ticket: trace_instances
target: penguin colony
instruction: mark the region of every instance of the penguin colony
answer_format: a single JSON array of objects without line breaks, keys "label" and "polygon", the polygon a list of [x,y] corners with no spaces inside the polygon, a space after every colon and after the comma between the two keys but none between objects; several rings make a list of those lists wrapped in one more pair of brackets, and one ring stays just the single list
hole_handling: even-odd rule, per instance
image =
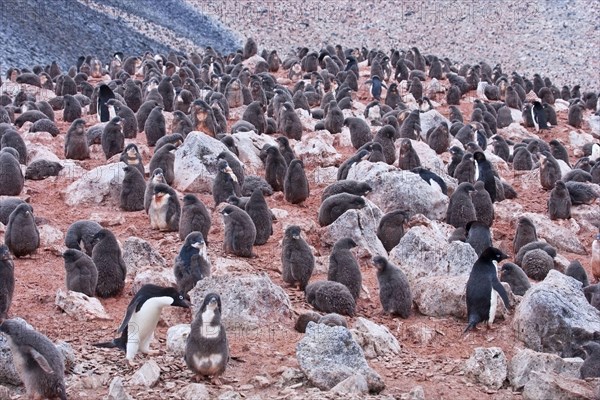
[{"label": "penguin colony", "polygon": [[[327,46],[315,52],[303,47],[281,59],[275,51],[261,53],[266,62],[254,64],[243,62],[258,53],[257,44],[250,38],[242,51],[223,55],[210,48],[189,55],[171,54],[115,55],[104,67],[91,55],[66,72],[53,65],[9,70],[1,82],[21,90],[0,94],[0,195],[0,216],[6,227],[0,253],[0,331],[8,337],[13,356],[27,361],[16,368],[30,397],[67,398],[63,362],[48,337],[13,320],[23,311],[15,283],[15,270],[24,262],[41,257],[40,227],[46,215],[36,215],[37,195],[25,202],[16,197],[43,188],[45,178],[60,179],[64,165],[51,160],[28,160],[27,132],[47,132],[54,138],[64,135],[64,145],[56,155],[85,169],[118,160],[125,164],[123,184],[111,210],[145,223],[136,232],[156,242],[167,236],[178,243],[173,259],[174,287],[146,284],[132,294],[120,242],[124,234],[85,219],[74,221],[65,233],[63,259],[65,288],[93,297],[131,299],[114,340],[86,344],[124,350],[126,363],[135,366],[142,352],[150,357],[164,351],[153,337],[163,309],[170,305],[194,311],[182,361],[198,381],[208,376],[217,386],[228,377],[231,352],[221,314],[231,306],[217,293],[207,293],[195,304],[189,303],[196,283],[211,276],[211,260],[217,256],[246,257],[253,266],[273,259],[280,264],[282,286],[290,293],[300,293],[305,309],[296,322],[296,331],[304,332],[309,322],[348,327],[345,317],[365,316],[370,298],[363,282],[377,279],[379,306],[388,319],[414,316],[411,283],[393,253],[417,212],[410,206],[388,210],[372,233],[387,253],[365,255],[365,243],[355,237],[340,237],[330,249],[322,245],[312,229],[297,222],[308,217],[325,229],[348,213],[370,212],[375,183],[350,174],[357,163],[378,163],[415,175],[450,199],[444,221],[455,229],[448,238],[470,244],[478,256],[466,286],[467,332],[484,322],[493,323],[498,295],[509,310],[514,306],[501,282],[506,282],[519,297],[556,266],[557,249],[539,238],[534,222],[523,215],[515,220],[513,242],[494,240],[495,205],[531,190],[547,200],[547,216],[553,220],[569,219],[575,206],[594,203],[600,191],[600,146],[595,139],[570,152],[552,133],[563,126],[588,133],[587,117],[600,114],[597,92],[557,86],[537,74],[530,78],[483,62],[471,65],[422,54],[417,47],[385,51]],[[177,189],[176,157],[179,148],[194,130],[220,141],[226,148],[209,164],[214,176],[212,188],[185,194]],[[309,116],[312,127],[348,137],[334,182],[317,185],[306,161],[295,155],[296,145],[311,133],[297,110]],[[591,303],[600,306],[600,297],[595,288],[600,279],[600,234],[590,235],[590,271],[574,258],[564,273],[582,282]],[[248,176],[237,138],[230,134],[250,131],[271,137],[255,156],[263,160],[262,176]],[[598,376],[599,345],[593,341],[582,349],[588,355],[581,377]],[[525,189],[509,185],[507,171],[539,177],[537,187]],[[447,119],[422,130],[422,114],[436,108]],[[315,275],[315,248],[329,260],[326,278]],[[430,170],[423,146],[430,148],[444,165],[443,170]],[[276,235],[283,237],[278,258],[260,247],[274,244]],[[520,123],[520,136],[502,129]],[[289,211],[277,219],[272,209],[283,206]],[[53,91],[44,100],[32,87]],[[358,99],[368,104],[363,113],[357,112]],[[86,75],[86,66],[95,65],[99,71]],[[239,120],[230,111],[243,107]]]}]

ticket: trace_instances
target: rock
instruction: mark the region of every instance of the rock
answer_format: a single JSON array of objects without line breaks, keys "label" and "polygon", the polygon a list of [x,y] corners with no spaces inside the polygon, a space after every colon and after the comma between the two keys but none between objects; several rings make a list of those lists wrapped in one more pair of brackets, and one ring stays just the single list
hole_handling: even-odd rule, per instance
[{"label": "rock", "polygon": [[522,396],[524,400],[593,400],[598,399],[598,379],[589,382],[574,378],[560,375],[551,372],[547,373],[532,371],[530,379],[525,386]]},{"label": "rock", "polygon": [[367,382],[370,393],[378,393],[384,389],[385,385],[381,377],[372,369],[368,366],[361,348],[354,340],[348,329],[338,326],[330,327],[326,325],[309,322],[304,336],[297,345],[296,354],[300,368],[312,384],[322,390],[329,390],[346,379],[356,374],[362,375]]},{"label": "rock", "polygon": [[61,164],[63,168],[59,173],[58,177],[72,180],[79,179],[88,172],[88,171],[83,168],[78,164],[77,164],[72,160],[60,160]]},{"label": "rock", "polygon": [[436,220],[444,219],[449,201],[448,197],[424,181],[419,175],[409,172],[399,170],[382,162],[374,164],[366,161],[356,164],[350,169],[347,179],[365,181],[372,187],[373,191],[368,198],[374,203],[385,213],[399,209],[410,209],[412,213],[425,215],[428,219]]},{"label": "rock", "polygon": [[180,324],[170,327],[167,331],[167,350],[174,353],[177,357],[178,356],[182,357],[184,355],[187,338],[189,336],[191,329],[189,324]]},{"label": "rock", "polygon": [[371,359],[380,356],[392,356],[400,353],[401,347],[397,340],[392,334],[387,327],[375,323],[362,317],[358,317],[355,323],[354,327],[351,331],[353,337],[362,348],[366,358]]},{"label": "rock", "polygon": [[355,374],[347,378],[339,383],[331,389],[331,392],[342,394],[354,394],[367,395],[369,391],[368,385],[366,380],[363,375],[359,374]]},{"label": "rock", "polygon": [[281,371],[280,384],[284,387],[288,386],[293,385],[302,381],[306,378],[304,374],[301,370],[295,368],[287,367],[283,367],[279,370]]},{"label": "rock", "polygon": [[488,390],[496,390],[500,389],[507,376],[507,360],[501,348],[497,347],[485,348],[479,347],[475,349],[474,353],[467,361],[464,369],[467,376],[468,377],[484,385]]},{"label": "rock", "polygon": [[137,293],[142,286],[146,284],[152,284],[165,287],[172,287],[176,286],[176,282],[173,271],[172,269],[160,269],[160,270],[155,267],[149,267],[136,273],[131,289],[133,294]]},{"label": "rock", "polygon": [[562,357],[572,357],[577,347],[594,338],[594,333],[600,331],[600,312],[588,303],[582,291],[580,282],[555,270],[551,270],[543,281],[531,287],[525,294],[516,309],[512,323],[518,338],[529,348],[536,351],[558,354]]},{"label": "rock", "polygon": [[306,131],[311,132],[315,131],[316,120],[304,110],[300,109],[296,109],[295,111],[299,118],[303,127],[303,130]]},{"label": "rock", "polygon": [[259,174],[259,171],[265,167],[259,156],[261,150],[265,144],[267,144],[278,147],[278,143],[271,137],[266,135],[259,135],[254,132],[240,132],[232,135],[235,141],[239,154],[238,158],[244,167],[246,174]]},{"label": "rock", "polygon": [[390,261],[401,267],[410,282],[414,282],[418,278],[430,276],[454,276],[469,273],[478,257],[473,248],[467,243],[456,241],[449,243],[447,239],[451,232],[451,227],[447,224],[434,221],[430,221],[427,226],[420,225],[412,227],[407,231],[398,244],[390,253]]},{"label": "rock", "polygon": [[109,204],[117,207],[119,203],[121,187],[124,176],[123,167],[126,165],[122,162],[105,165],[95,168],[85,174],[80,178],[68,186],[65,191],[65,203],[70,206],[86,204],[98,205],[99,204]]},{"label": "rock", "polygon": [[67,314],[79,321],[104,320],[108,320],[112,319],[106,312],[100,301],[96,298],[88,296],[80,292],[70,291],[65,292],[61,289],[59,289],[56,295],[55,304]]},{"label": "rock", "polygon": [[[421,161],[421,166],[428,169],[442,177],[447,178],[451,180],[452,178],[446,176],[446,169],[442,160],[438,157],[436,153],[426,142],[410,140],[413,147],[419,157],[420,163]],[[400,152],[401,140],[397,140],[395,143],[396,149],[396,153]]]},{"label": "rock", "polygon": [[217,161],[216,157],[223,151],[228,151],[227,147],[221,142],[201,132],[195,131],[189,133],[184,142],[175,152],[175,160],[174,165],[175,179],[172,186],[179,191],[188,192],[195,192],[212,193],[212,187],[214,178],[217,172]]},{"label": "rock", "polygon": [[468,279],[468,275],[460,275],[458,276],[447,276],[442,279],[438,276],[433,276],[415,279],[411,287],[414,302],[420,313],[429,316],[437,317],[452,316],[463,319],[466,318],[466,283]]},{"label": "rock", "polygon": [[562,358],[553,354],[541,353],[528,349],[519,349],[510,361],[508,367],[508,377],[513,390],[522,390],[525,385],[530,379],[532,372],[545,373],[550,372],[575,378],[580,378],[579,370],[584,361],[580,358]]},{"label": "rock", "polygon": [[366,207],[359,209],[352,209],[347,211],[335,221],[322,229],[323,233],[321,237],[322,241],[327,244],[332,246],[338,240],[347,237],[353,238],[359,247],[367,249],[371,254],[371,256],[388,254],[377,236],[377,229],[380,221],[383,216],[383,212],[374,204],[365,198]]},{"label": "rock", "polygon": [[[334,145],[337,147],[353,147],[352,144],[350,130],[348,127],[344,126],[339,134],[337,134],[334,141]],[[351,110],[343,110],[344,118],[353,117]]]},{"label": "rock", "polygon": [[[421,135],[424,142],[426,139],[426,135],[429,129],[439,126],[442,122],[446,122],[450,127],[451,125],[450,121],[436,110],[431,110],[424,113],[420,113],[420,117]],[[433,86],[433,81],[429,84]]]},{"label": "rock", "polygon": [[143,269],[141,268],[152,266],[153,269],[158,269],[167,268],[167,262],[155,248],[148,242],[138,237],[132,236],[126,239],[123,244],[123,250],[122,252],[124,261],[127,267],[128,276],[135,276],[138,270]]},{"label": "rock", "polygon": [[146,362],[135,372],[131,378],[130,383],[131,385],[138,386],[152,387],[156,385],[160,377],[160,368],[154,359]]},{"label": "rock", "polygon": [[261,375],[257,375],[252,378],[251,382],[257,386],[262,389],[264,389],[272,385],[270,379],[265,376]]},{"label": "rock", "polygon": [[209,391],[206,385],[198,383],[191,383],[186,386],[181,390],[179,392],[179,397],[184,400],[210,400],[211,398]]},{"label": "rock", "polygon": [[523,207],[516,202],[511,200],[506,200],[494,205],[496,217],[510,222],[515,226],[519,217],[524,216],[530,219],[536,227],[538,238],[543,238],[550,244],[560,250],[572,253],[583,255],[587,254],[587,250],[579,240],[575,234],[579,232],[580,228],[576,221],[572,218],[568,220],[554,221],[550,220],[546,214],[542,214],[526,212],[522,212]]},{"label": "rock", "polygon": [[592,136],[597,139],[600,139],[600,116],[596,115],[593,115],[589,117],[588,122],[590,126]]},{"label": "rock", "polygon": [[591,231],[595,231],[600,230],[600,208],[596,205],[579,205],[571,208],[571,217],[576,220],[579,225]]},{"label": "rock", "polygon": [[126,391],[123,385],[123,379],[120,377],[115,377],[110,383],[108,395],[107,400],[134,400]]},{"label": "rock", "polygon": [[65,369],[65,371],[69,371],[75,366],[76,360],[75,352],[72,346],[68,343],[64,341],[58,341],[54,344],[59,351],[63,358]]},{"label": "rock", "polygon": [[28,157],[27,159],[29,164],[35,161],[44,159],[49,161],[56,162],[62,162],[53,151],[44,145],[35,143],[27,143],[27,153]]},{"label": "rock", "polygon": [[563,112],[568,111],[569,106],[569,102],[562,99],[555,99],[554,107],[556,112]]},{"label": "rock", "polygon": [[428,345],[434,340],[436,336],[436,332],[434,329],[424,325],[418,324],[406,327],[407,338],[414,343],[424,346]]},{"label": "rock", "polygon": [[403,400],[425,400],[425,396],[423,387],[421,386],[415,386],[410,392],[405,395],[402,395],[401,398]]},{"label": "rock", "polygon": [[213,292],[220,294],[222,306],[222,322],[226,329],[235,330],[264,329],[268,326],[275,330],[275,323],[282,323],[289,324],[292,317],[292,308],[290,300],[284,290],[272,282],[265,272],[248,276],[212,276],[199,281],[190,293],[194,314],[202,303],[206,294]]},{"label": "rock", "polygon": [[240,259],[230,258],[224,258],[220,257],[215,259],[214,263],[212,263],[212,267],[211,276],[219,276],[226,275],[232,272],[241,273],[248,273],[253,270],[252,266],[246,261]]},{"label": "rock", "polygon": [[577,150],[581,151],[578,156],[580,157],[584,155],[581,149],[585,144],[594,142],[594,137],[590,134],[577,131],[569,131],[569,143],[574,149],[577,155]]},{"label": "rock", "polygon": [[[241,400],[242,396],[238,393],[232,390],[230,390],[223,393],[218,396],[217,400]],[[250,399],[248,400],[252,400],[254,399]]]},{"label": "rock", "polygon": [[289,216],[289,212],[283,209],[275,208],[271,208],[271,211],[277,220],[281,221],[285,219]]},{"label": "rock", "polygon": [[125,217],[121,214],[117,214],[116,216],[114,212],[92,212],[89,216],[89,220],[96,222],[102,226],[108,228],[116,226],[121,226],[126,222]]},{"label": "rock", "polygon": [[294,150],[297,158],[303,161],[305,168],[321,166],[322,167],[328,167],[338,165],[342,162],[342,157],[333,146],[334,136],[327,131],[323,130],[322,131],[312,132],[303,134],[302,140],[294,145]]},{"label": "rock", "polygon": [[260,62],[266,62],[266,60],[258,55],[255,55],[241,62],[246,67],[251,71],[255,71],[256,65]]},{"label": "rock", "polygon": [[53,244],[62,242],[64,238],[63,233],[58,229],[52,226],[48,225],[39,225],[38,229],[40,237],[41,246],[46,247],[44,246],[49,246]]},{"label": "rock", "polygon": [[328,185],[337,181],[338,168],[334,166],[329,167],[318,167],[314,169],[314,183],[320,185],[320,184],[324,185]]},{"label": "rock", "polygon": [[[521,124],[522,118],[520,115],[520,110],[518,119],[515,119],[515,114],[513,113],[513,121],[507,128],[498,129],[498,133],[505,139],[509,139],[515,142],[520,142],[524,139],[533,138],[538,138],[537,135],[532,134],[525,128]],[[513,109],[510,110],[513,111]]]}]

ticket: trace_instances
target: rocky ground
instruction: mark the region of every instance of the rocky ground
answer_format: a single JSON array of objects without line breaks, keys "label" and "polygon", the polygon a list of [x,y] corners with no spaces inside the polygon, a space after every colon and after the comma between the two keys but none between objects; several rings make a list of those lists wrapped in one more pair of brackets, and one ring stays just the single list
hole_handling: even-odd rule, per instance
[{"label": "rocky ground", "polygon": [[[80,179],[83,173],[107,163],[98,144],[92,147],[92,159],[80,162],[65,161],[65,169],[61,176],[40,181],[27,181],[22,195],[33,207],[44,237],[42,246],[34,256],[15,261],[16,289],[10,315],[21,317],[53,340],[65,340],[74,350],[74,362],[67,377],[69,398],[78,399],[104,398],[108,392],[117,393],[121,378],[127,393],[135,399],[182,399],[193,390],[223,399],[253,398],[318,399],[339,397],[312,387],[301,372],[296,356],[296,345],[304,337],[293,329],[295,315],[310,309],[300,291],[288,287],[281,279],[280,268],[281,241],[284,228],[290,223],[300,223],[307,240],[315,249],[319,262],[313,280],[326,279],[326,266],[330,248],[327,243],[328,229],[318,227],[317,214],[322,191],[332,179],[325,156],[343,159],[354,153],[345,132],[332,138],[334,152],[315,157],[303,152],[312,195],[302,206],[289,205],[280,193],[266,199],[279,216],[267,245],[255,247],[257,258],[242,260],[225,254],[222,248],[223,228],[221,216],[213,206],[212,196],[206,192],[197,193],[200,199],[211,208],[213,223],[208,250],[216,276],[254,276],[263,272],[289,296],[293,315],[271,316],[277,320],[250,331],[233,329],[229,332],[232,360],[224,376],[224,385],[189,386],[193,377],[180,356],[167,349],[166,331],[173,325],[191,323],[192,315],[189,310],[169,309],[164,312],[153,346],[160,355],[138,358],[139,366],[148,361],[156,362],[160,375],[150,388],[136,382],[136,368],[128,367],[121,352],[94,348],[90,344],[113,337],[136,284],[133,269],[151,265],[152,275],[169,277],[173,260],[182,244],[175,233],[165,234],[151,229],[145,212],[126,213],[118,210],[118,186],[108,185],[108,195],[98,202],[90,201],[67,205],[74,193],[68,186]],[[387,350],[369,354],[368,363],[382,378],[386,387],[377,398],[421,399],[452,399],[517,399],[523,396],[502,378],[499,386],[482,383],[468,372],[467,361],[477,348],[499,347],[508,361],[524,348],[512,324],[513,314],[502,314],[492,330],[482,329],[464,336],[465,320],[458,309],[443,317],[425,316],[414,308],[412,317],[404,320],[382,314],[375,271],[364,248],[357,252],[368,294],[363,294],[357,305],[357,315],[386,327],[401,345],[398,352]],[[101,302],[110,319],[80,320],[61,311],[54,303],[58,289],[64,289],[63,234],[73,221],[89,218],[95,219],[114,232],[128,253],[128,237],[135,236],[147,241],[166,261],[130,262],[130,273],[123,296]],[[493,232],[495,245],[511,255],[516,216],[522,211],[544,216],[549,193],[540,189],[536,172],[518,173],[499,162],[499,172],[518,192],[518,199],[497,204]],[[598,227],[597,205],[582,209],[577,219],[558,222],[539,235],[550,242],[562,228],[580,244],[558,249],[566,260],[579,259],[590,274],[589,250]],[[565,110],[558,112],[559,125],[539,135],[545,141],[557,138],[567,145],[572,163],[579,158],[584,141],[594,141],[587,121],[580,131],[566,125]],[[29,145],[30,160],[48,150],[62,160],[65,133],[70,124],[62,122],[62,112],[57,111],[56,120],[62,134],[55,138],[43,133],[27,134],[27,124],[21,131]],[[359,115],[370,98],[365,84],[369,69],[362,65],[361,84],[352,114]],[[507,137],[533,137],[533,130],[514,125],[500,132]],[[140,147],[146,165],[152,156],[142,132],[132,141]],[[471,92],[459,107],[468,121],[476,94]],[[305,120],[305,140],[295,145],[297,151],[316,137],[309,127],[315,121]],[[9,386],[7,398],[22,399],[23,389]],[[453,299],[464,307],[463,286],[456,286]],[[437,250],[419,248],[423,263]],[[233,111],[228,126],[236,122],[242,112],[242,108]],[[439,113],[447,117],[449,111],[439,97]],[[84,117],[89,125],[96,123],[96,115]],[[281,72],[276,75],[282,84],[290,84]],[[436,163],[437,157],[430,158],[426,153],[421,159]],[[431,224],[417,218],[413,226]],[[349,326],[355,326],[359,318],[349,318]],[[264,175],[261,167],[250,171]]]}]

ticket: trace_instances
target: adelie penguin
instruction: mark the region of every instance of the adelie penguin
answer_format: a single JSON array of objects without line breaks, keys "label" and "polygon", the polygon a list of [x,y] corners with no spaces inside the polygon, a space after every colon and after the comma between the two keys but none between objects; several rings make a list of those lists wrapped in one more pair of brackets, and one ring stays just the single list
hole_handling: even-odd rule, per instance
[{"label": "adelie penguin", "polygon": [[98,274],[96,289],[96,295],[102,298],[113,297],[121,293],[125,285],[125,280],[127,272],[127,267],[122,257],[122,253],[116,237],[109,229],[102,229],[95,234],[92,240],[93,247],[92,254],[92,259],[97,268]]},{"label": "adelie penguin", "polygon": [[509,298],[504,288],[498,279],[497,274],[496,263],[509,257],[499,249],[492,247],[488,247],[481,255],[475,263],[472,270],[466,285],[466,296],[468,325],[464,332],[474,329],[478,323],[487,321],[489,327],[493,322],[495,317],[497,301],[496,295],[494,291],[498,293],[502,299],[507,309],[511,309]]},{"label": "adelie penguin", "polygon": [[379,293],[380,299],[384,312],[394,315],[397,315],[405,319],[410,316],[412,305],[412,296],[409,283],[405,274],[397,267],[391,263],[385,258],[381,256],[375,256],[372,261],[377,270],[377,277],[379,285]]},{"label": "adelie penguin", "polygon": [[221,322],[222,307],[219,295],[214,293],[208,293],[204,299],[191,325],[191,329],[190,334],[187,339],[184,358],[187,366],[196,374],[195,380],[199,381],[204,378],[211,377],[215,384],[220,384],[220,377],[225,371],[229,358],[229,348],[225,328]]},{"label": "adelie penguin", "polygon": [[366,84],[370,84],[370,93],[374,100],[379,100],[381,99],[382,89],[383,88],[387,89],[387,86],[383,83],[381,79],[378,75],[373,75],[371,79],[365,82]]},{"label": "adelie penguin", "polygon": [[11,252],[18,258],[35,253],[40,243],[40,237],[34,217],[33,213],[33,209],[28,203],[24,203],[17,206],[15,210],[10,215],[4,238],[6,244]]},{"label": "adelie penguin", "polygon": [[14,265],[8,247],[4,244],[0,246],[0,320],[8,318],[8,312],[11,305],[14,292],[15,283],[14,270]]},{"label": "adelie penguin", "polygon": [[178,231],[179,227],[181,208],[176,192],[169,186],[165,184],[160,183],[155,185],[148,212],[151,228],[163,231]]},{"label": "adelie penguin", "polygon": [[173,306],[189,308],[189,303],[185,300],[183,295],[174,288],[170,287],[162,287],[151,284],[146,284],[140,288],[129,303],[125,316],[120,326],[117,331],[121,336],[112,340],[113,341],[93,344],[97,347],[112,348],[118,348],[126,352],[126,359],[130,366],[134,366],[134,359],[139,351],[145,354],[155,355],[159,352],[155,350],[150,350],[150,345],[154,336],[154,332],[158,323],[162,309],[168,306]]}]

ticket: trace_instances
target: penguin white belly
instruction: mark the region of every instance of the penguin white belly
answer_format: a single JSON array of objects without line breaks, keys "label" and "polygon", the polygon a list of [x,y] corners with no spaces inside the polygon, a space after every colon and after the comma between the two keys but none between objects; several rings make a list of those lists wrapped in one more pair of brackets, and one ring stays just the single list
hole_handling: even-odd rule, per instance
[{"label": "penguin white belly", "polygon": [[111,105],[112,106],[108,106],[109,113],[109,117],[111,120],[117,116],[116,114],[115,107]]},{"label": "penguin white belly", "polygon": [[167,214],[168,206],[166,199],[164,199],[157,203],[153,200],[153,201],[149,209],[149,214],[151,226],[153,229],[157,229],[161,230],[169,228],[166,219]]},{"label": "penguin white belly", "polygon": [[498,297],[496,291],[492,289],[491,292],[490,306],[488,322],[488,326],[491,326],[493,323],[495,318],[497,306],[497,299]]},{"label": "penguin white belly", "polygon": [[[133,314],[128,324],[128,343],[136,339],[140,345],[148,345],[160,318],[160,314],[163,307],[173,304],[173,298],[165,296],[166,297],[154,297],[147,300],[138,311]],[[146,346],[142,346],[142,350],[148,350]]]},{"label": "penguin white belly", "polygon": [[207,308],[202,314],[202,321],[208,321],[201,325],[200,330],[200,336],[205,339],[214,339],[219,337],[221,329],[221,325],[214,326],[210,325],[210,321],[212,321],[214,317],[214,310]]}]

